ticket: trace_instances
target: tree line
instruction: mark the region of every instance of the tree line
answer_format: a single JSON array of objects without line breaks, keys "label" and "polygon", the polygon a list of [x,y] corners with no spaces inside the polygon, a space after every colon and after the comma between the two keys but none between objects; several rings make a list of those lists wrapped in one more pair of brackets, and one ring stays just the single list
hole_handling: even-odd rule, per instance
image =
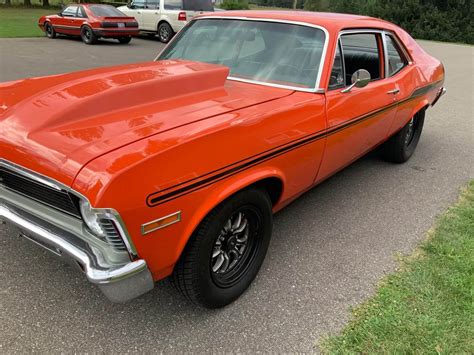
[{"label": "tree line", "polygon": [[316,11],[348,13],[364,15],[381,18],[394,23],[403,28],[416,38],[433,40],[474,44],[473,10],[470,0],[352,0],[250,0],[251,3],[262,6],[268,6]]}]

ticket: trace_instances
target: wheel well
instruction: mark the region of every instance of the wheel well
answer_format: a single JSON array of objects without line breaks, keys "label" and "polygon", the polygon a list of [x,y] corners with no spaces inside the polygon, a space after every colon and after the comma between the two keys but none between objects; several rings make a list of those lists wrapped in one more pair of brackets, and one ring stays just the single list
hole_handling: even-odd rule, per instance
[{"label": "wheel well", "polygon": [[264,189],[269,195],[273,206],[278,202],[281,196],[283,189],[283,185],[282,181],[278,178],[274,177],[270,178],[267,178],[259,181],[247,187],[248,188],[255,187]]},{"label": "wheel well", "polygon": [[161,20],[158,24],[157,27],[157,31],[159,27],[159,26],[164,23],[168,24],[168,25],[172,28],[170,24],[165,20]]}]

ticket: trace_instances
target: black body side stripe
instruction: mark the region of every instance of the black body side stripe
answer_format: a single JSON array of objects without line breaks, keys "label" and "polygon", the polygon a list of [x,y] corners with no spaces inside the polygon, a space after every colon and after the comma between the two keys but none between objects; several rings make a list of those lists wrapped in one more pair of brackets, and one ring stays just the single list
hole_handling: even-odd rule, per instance
[{"label": "black body side stripe", "polygon": [[355,118],[349,121],[322,131],[317,132],[307,136],[301,137],[296,140],[271,149],[215,170],[162,190],[149,194],[146,201],[149,207],[153,207],[199,189],[203,188],[253,166],[274,158],[298,148],[341,131],[352,126],[360,123],[392,108],[421,96],[427,93],[437,86],[442,81],[439,81],[417,89],[407,98],[384,107]]}]

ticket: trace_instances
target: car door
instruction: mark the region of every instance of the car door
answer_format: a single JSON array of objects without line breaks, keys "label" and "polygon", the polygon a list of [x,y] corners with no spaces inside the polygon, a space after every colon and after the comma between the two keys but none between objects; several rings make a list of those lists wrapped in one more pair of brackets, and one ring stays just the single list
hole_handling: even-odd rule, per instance
[{"label": "car door", "polygon": [[[339,39],[332,68],[330,81],[326,95],[326,107],[328,134],[325,153],[317,179],[318,182],[333,174],[373,148],[387,137],[396,112],[397,93],[398,87],[395,79],[387,76],[383,42],[383,31],[369,30],[343,31]],[[371,80],[367,86],[360,88],[354,87],[349,90],[352,75],[359,69],[365,69],[371,74]]]},{"label": "car door", "polygon": [[145,7],[142,11],[143,30],[153,31],[157,31],[158,24],[160,16],[160,0],[147,0],[145,6]]},{"label": "car door", "polygon": [[134,17],[138,24],[140,30],[144,30],[145,29],[143,16],[143,10],[145,9],[146,5],[146,1],[144,0],[133,0],[126,8],[121,6],[120,11],[124,12],[127,16],[129,16]]},{"label": "car door", "polygon": [[54,25],[56,32],[66,34],[72,35],[76,35],[80,34],[80,24],[78,28],[76,21],[77,17],[78,5],[70,5],[65,8],[59,15],[59,17]]},{"label": "car door", "polygon": [[388,76],[396,80],[397,89],[399,90],[396,94],[398,104],[396,113],[390,130],[389,135],[393,134],[400,130],[411,118],[411,116],[415,109],[412,105],[417,105],[417,102],[408,100],[412,94],[416,85],[418,84],[419,76],[415,66],[411,65],[411,60],[406,49],[403,46],[394,33],[386,32],[384,34],[387,62],[387,68]]}]

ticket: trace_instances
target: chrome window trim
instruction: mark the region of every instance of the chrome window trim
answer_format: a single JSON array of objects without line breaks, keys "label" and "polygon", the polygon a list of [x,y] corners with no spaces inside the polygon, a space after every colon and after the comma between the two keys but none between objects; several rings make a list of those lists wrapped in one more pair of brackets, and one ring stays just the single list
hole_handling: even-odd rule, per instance
[{"label": "chrome window trim", "polygon": [[[367,28],[357,29],[346,29],[340,31],[337,37],[337,41],[339,42],[342,35],[347,34],[358,34],[369,33],[380,34],[382,38],[384,57],[384,68],[385,70],[384,77],[380,79],[383,80],[398,74],[405,68],[413,64],[413,62],[406,49],[404,45],[400,41],[397,35],[392,31],[384,29],[375,29]],[[402,51],[405,58],[407,62],[407,65],[400,69],[398,72],[391,76],[388,76],[388,57],[386,52],[387,50],[385,35],[391,35],[394,39],[399,47]],[[336,51],[334,51],[330,68],[330,72],[334,63]],[[329,88],[329,79],[327,85]],[[334,88],[328,91],[336,90]],[[346,87],[347,85],[343,86]]]},{"label": "chrome window trim", "polygon": [[[2,158],[0,158],[0,166],[10,169],[19,174],[58,190],[64,190],[74,195],[87,202],[90,206],[90,201],[85,196],[66,185],[56,180],[38,173]],[[115,209],[109,208],[93,208],[91,205],[91,210],[96,213],[101,217],[111,219],[116,222],[116,225],[132,259],[137,257],[137,252],[130,235],[119,213]]]},{"label": "chrome window trim", "polygon": [[388,54],[387,41],[387,37],[390,37],[395,43],[395,44],[402,52],[401,54],[402,58],[406,64],[401,68],[392,74],[387,77],[392,77],[396,75],[401,72],[404,68],[412,64],[410,57],[408,56],[405,48],[401,43],[395,33],[394,33],[390,31],[384,31],[383,36],[383,41],[385,49],[386,55],[386,60],[387,72],[388,74],[389,65]]},{"label": "chrome window trim", "polygon": [[341,60],[343,68],[343,73],[344,83],[342,86],[338,86],[333,88],[329,88],[330,82],[330,76],[332,72],[332,70],[334,66],[336,53],[337,53],[337,48],[334,52],[334,56],[333,61],[330,67],[328,85],[328,91],[338,90],[339,89],[347,87],[346,82],[346,72],[345,65],[344,52],[340,38],[340,36],[338,36],[336,47],[340,47],[339,48],[341,56]]},{"label": "chrome window trim", "polygon": [[[325,39],[319,67],[314,87],[310,88],[302,88],[297,86],[268,83],[255,80],[238,78],[236,77],[228,76],[227,79],[235,81],[260,85],[293,90],[302,92],[319,93],[323,94],[326,90],[320,87],[321,76],[326,62],[327,47],[328,47],[330,37],[327,29],[321,26],[304,22],[279,19],[260,18],[256,18],[236,16],[201,16],[191,20],[183,29],[195,21],[198,21],[204,19],[220,19],[239,20],[259,22],[268,22],[297,25],[314,28],[322,30],[325,35]],[[156,57],[154,61],[157,61],[163,52],[178,36],[175,36],[168,44]]]},{"label": "chrome window trim", "polygon": [[384,78],[388,78],[390,77],[389,70],[389,64],[388,53],[387,42],[386,33],[387,32],[383,31],[382,35],[382,39],[384,58]]}]

